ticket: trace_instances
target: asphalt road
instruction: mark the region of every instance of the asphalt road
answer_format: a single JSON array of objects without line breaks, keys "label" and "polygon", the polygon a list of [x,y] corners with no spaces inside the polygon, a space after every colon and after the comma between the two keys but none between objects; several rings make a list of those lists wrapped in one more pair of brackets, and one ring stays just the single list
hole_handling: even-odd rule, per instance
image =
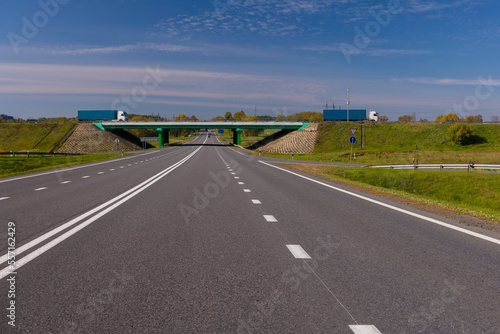
[{"label": "asphalt road", "polygon": [[219,143],[215,136],[202,135],[188,144],[97,164],[21,177],[0,179],[1,254],[0,281],[1,319],[0,332],[40,333],[363,333],[500,333],[500,234],[462,226],[447,218],[424,212],[298,173],[278,168],[259,158]]}]

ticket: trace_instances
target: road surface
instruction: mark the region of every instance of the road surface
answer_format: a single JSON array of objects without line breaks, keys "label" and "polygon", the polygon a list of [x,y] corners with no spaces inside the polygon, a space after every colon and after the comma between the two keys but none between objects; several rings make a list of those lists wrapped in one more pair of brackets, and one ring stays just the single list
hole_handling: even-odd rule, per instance
[{"label": "road surface", "polygon": [[459,226],[454,221],[312,177],[278,168],[262,159],[221,144],[216,137],[203,134],[188,144],[115,160],[33,175],[0,179],[1,253],[0,283],[1,315],[0,332],[39,333],[397,333],[500,333],[500,236],[493,232]]}]

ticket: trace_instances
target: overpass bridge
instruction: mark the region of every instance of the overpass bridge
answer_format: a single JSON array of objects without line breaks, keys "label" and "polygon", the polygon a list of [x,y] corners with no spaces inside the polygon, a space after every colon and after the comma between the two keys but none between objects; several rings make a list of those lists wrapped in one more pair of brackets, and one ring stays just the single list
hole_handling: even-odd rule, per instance
[{"label": "overpass bridge", "polygon": [[306,127],[309,123],[295,122],[103,122],[101,123],[93,123],[102,130],[125,129],[154,129],[158,132],[159,142],[159,146],[162,147],[166,144],[169,144],[169,133],[170,129],[230,129],[233,133],[233,142],[236,146],[241,144],[241,132],[245,129],[285,129],[298,130]]}]

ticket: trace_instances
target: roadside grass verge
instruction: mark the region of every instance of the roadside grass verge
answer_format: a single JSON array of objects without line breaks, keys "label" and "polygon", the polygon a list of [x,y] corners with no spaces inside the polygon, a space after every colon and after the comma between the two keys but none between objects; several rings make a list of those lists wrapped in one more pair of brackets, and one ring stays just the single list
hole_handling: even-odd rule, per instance
[{"label": "roadside grass verge", "polygon": [[75,125],[75,123],[42,123],[38,124],[24,123],[5,123],[0,126],[0,149],[7,152],[11,151],[16,152],[26,151],[47,152],[51,152],[51,151]]},{"label": "roadside grass verge", "polygon": [[121,154],[87,154],[89,155],[67,156],[61,156],[23,157],[0,157],[0,177],[16,175],[25,173],[51,169],[98,161],[120,157],[121,157]]},{"label": "roadside grass verge", "polygon": [[427,207],[431,206],[450,210],[457,213],[469,215],[500,223],[500,175],[484,173],[448,172],[430,171],[396,170],[373,169],[291,164],[280,164],[288,168],[325,177],[333,181],[351,184],[381,195],[392,195],[415,204]]},{"label": "roadside grass verge", "polygon": [[[474,140],[472,145],[457,145],[450,142],[448,138],[448,131],[453,124],[425,123],[363,123],[363,148],[361,148],[361,124],[354,122],[324,122],[319,124],[319,134],[314,153],[306,154],[295,154],[294,158],[298,160],[349,163],[351,147],[349,139],[352,135],[350,128],[358,129],[355,135],[357,140],[353,147],[356,158],[352,163],[367,165],[390,164],[410,164],[414,158],[420,163],[466,163],[470,161],[478,163],[500,163],[500,124],[470,124]],[[261,153],[265,156],[290,159],[292,154],[273,154]]]}]

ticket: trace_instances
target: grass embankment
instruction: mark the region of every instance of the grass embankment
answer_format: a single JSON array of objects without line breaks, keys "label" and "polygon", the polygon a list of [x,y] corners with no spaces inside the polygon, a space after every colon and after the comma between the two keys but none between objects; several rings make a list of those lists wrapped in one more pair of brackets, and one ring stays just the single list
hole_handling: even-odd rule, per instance
[{"label": "grass embankment", "polygon": [[[464,163],[469,161],[485,163],[500,163],[500,124],[469,124],[472,130],[474,144],[461,146],[451,143],[448,139],[448,131],[452,124],[421,123],[367,123],[363,124],[364,146],[361,150],[361,124],[352,122],[326,122],[319,125],[320,132],[314,153],[308,154],[295,154],[294,159],[315,161],[338,162],[347,163],[349,160],[351,145],[348,140],[351,135],[350,128],[357,128],[355,136],[357,140],[353,147],[353,151],[356,155],[355,163],[364,164],[407,164],[412,162],[413,156],[420,163]],[[264,154],[268,156],[290,158],[291,154]]]},{"label": "grass embankment", "polygon": [[430,171],[396,170],[391,170],[364,168],[353,168],[310,165],[284,164],[288,168],[322,176],[334,181],[339,181],[348,183],[379,194],[388,194],[416,204],[425,206],[439,207],[463,214],[473,215],[483,219],[500,222],[500,180],[498,174],[476,173],[461,173]]},{"label": "grass embankment", "polygon": [[51,152],[54,148],[75,125],[75,123],[4,123],[0,125],[0,151],[9,152],[24,152],[28,151],[37,152]]},{"label": "grass embankment", "polygon": [[[241,146],[247,148],[261,140],[276,133],[280,131],[279,129],[264,129],[263,131],[256,136],[247,136],[245,135],[245,131],[242,132],[241,141]],[[231,143],[234,141],[231,138],[233,135],[232,131],[228,129],[225,129],[223,134],[218,134],[217,132],[218,137],[221,142],[225,143],[227,142]]]},{"label": "grass embankment", "polygon": [[4,156],[0,158],[0,177],[20,174],[30,172],[45,170],[56,168],[65,167],[73,165],[92,162],[114,158],[121,156],[121,154],[87,154],[89,155],[67,156],[46,156],[16,157]]}]

